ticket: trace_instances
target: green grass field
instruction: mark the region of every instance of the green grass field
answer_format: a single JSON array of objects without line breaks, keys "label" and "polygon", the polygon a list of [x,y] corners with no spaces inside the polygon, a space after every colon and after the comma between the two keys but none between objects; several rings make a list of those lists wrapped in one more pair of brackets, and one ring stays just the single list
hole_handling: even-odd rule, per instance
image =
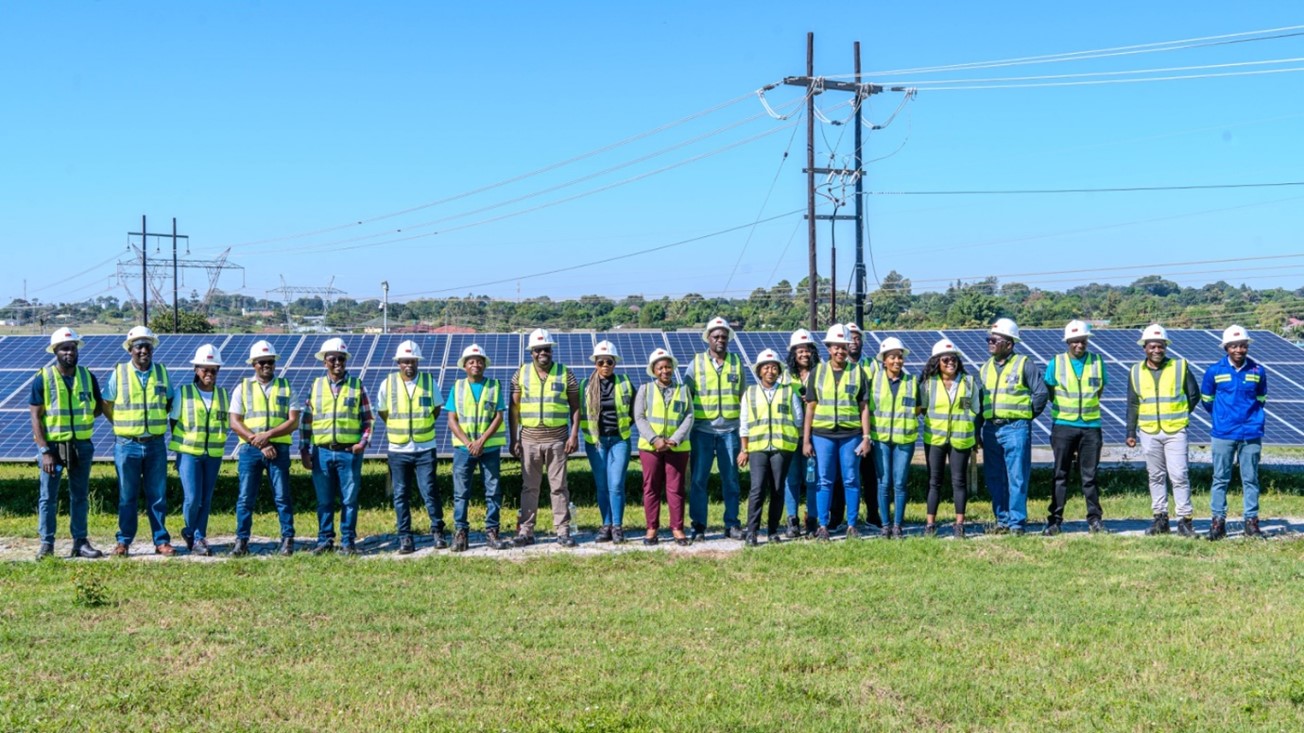
[{"label": "green grass field", "polygon": [[[822,730],[1302,730],[1304,714],[1304,541],[1223,541],[1074,535],[946,541],[795,543],[731,553],[640,552],[587,557],[548,555],[517,562],[441,554],[398,563],[382,555],[355,559],[307,556],[226,562],[0,562],[0,730],[288,730],[781,731],[815,727]],[[15,466],[0,470],[0,538],[34,535],[34,482]],[[1108,517],[1145,517],[1149,504],[1134,475],[1109,477],[1105,506]],[[1266,516],[1304,516],[1298,478],[1274,475],[1261,502]],[[370,468],[362,533],[392,532],[378,469]],[[101,495],[91,534],[111,537],[116,518]],[[234,518],[222,507],[213,533],[229,532]],[[596,525],[596,511],[582,498],[581,522]],[[313,516],[300,513],[300,536],[312,535]],[[274,534],[274,516],[263,514],[254,527]],[[990,508],[976,498],[974,520],[990,519]],[[1043,490],[1029,504],[1035,518],[1044,510]],[[922,505],[911,503],[910,522],[921,520]],[[576,463],[577,494],[587,479]],[[1195,504],[1207,516],[1207,492]],[[1080,498],[1068,516],[1082,517]]]}]

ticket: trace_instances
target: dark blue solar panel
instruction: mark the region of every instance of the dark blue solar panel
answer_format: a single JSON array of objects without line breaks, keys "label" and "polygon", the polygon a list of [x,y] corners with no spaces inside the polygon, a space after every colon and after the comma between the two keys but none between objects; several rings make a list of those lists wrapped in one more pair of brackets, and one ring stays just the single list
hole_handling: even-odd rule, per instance
[{"label": "dark blue solar panel", "polygon": [[554,333],[553,338],[556,343],[553,349],[553,361],[577,369],[585,366],[592,367],[591,357],[595,343],[592,333]]},{"label": "dark blue solar panel", "polygon": [[1253,358],[1272,364],[1290,363],[1304,364],[1304,349],[1269,331],[1257,331],[1249,331],[1253,340],[1250,346],[1250,353]]},{"label": "dark blue solar panel", "polygon": [[[0,455],[7,459],[33,460],[33,469],[36,470],[35,463],[37,452],[32,435],[30,413],[25,405],[20,409],[10,409],[0,410]],[[35,480],[35,472],[32,479]]]},{"label": "dark blue solar panel", "polygon": [[28,395],[32,382],[39,372],[34,368],[28,369],[8,369],[0,370],[0,407],[9,408],[20,408],[26,410],[29,402]]},{"label": "dark blue solar panel", "polygon": [[455,368],[462,351],[471,344],[478,344],[485,352],[489,359],[491,367],[517,367],[523,362],[522,355],[523,334],[451,334],[449,338],[448,363]]},{"label": "dark blue solar panel", "polygon": [[615,346],[620,357],[620,365],[633,367],[640,366],[645,366],[649,353],[658,348],[668,348],[663,333],[659,331],[652,332],[640,331],[614,331],[595,334],[596,341],[609,340]]},{"label": "dark blue solar panel", "polygon": [[1109,329],[1099,329],[1094,331],[1090,341],[1091,349],[1127,364],[1135,363],[1145,356],[1142,347],[1136,344],[1140,331]]},{"label": "dark blue solar panel", "polygon": [[113,366],[130,358],[128,352],[122,348],[123,336],[119,335],[98,335],[82,337],[85,343],[79,352],[79,364],[97,373],[106,372]]},{"label": "dark blue solar panel", "polygon": [[876,356],[882,340],[893,336],[900,340],[909,352],[906,357],[906,364],[913,368],[913,373],[918,373],[923,364],[927,362],[930,357],[933,345],[943,337],[940,333],[932,331],[876,331],[867,337],[864,349],[864,354],[872,358]]},{"label": "dark blue solar panel", "polygon": [[1304,365],[1281,364],[1265,365],[1268,374],[1269,390],[1270,395],[1276,392],[1277,381],[1283,382],[1282,386],[1291,390],[1304,389]]},{"label": "dark blue solar panel", "polygon": [[45,350],[49,345],[48,337],[9,336],[0,338],[0,367],[7,368],[25,368],[29,366],[34,370],[44,364],[53,363],[54,356]]},{"label": "dark blue solar panel", "polygon": [[736,337],[740,350],[749,356],[749,361],[754,362],[758,354],[765,349],[772,349],[778,353],[781,359],[787,359],[787,345],[790,334],[783,332],[737,332]]},{"label": "dark blue solar panel", "polygon": [[290,335],[274,334],[270,335],[238,334],[231,337],[222,348],[224,358],[227,368],[237,368],[252,369],[247,363],[250,356],[250,350],[254,343],[261,340],[267,340],[272,344],[277,356],[277,363],[278,367],[288,366],[288,360],[294,348],[303,337],[299,335]]}]

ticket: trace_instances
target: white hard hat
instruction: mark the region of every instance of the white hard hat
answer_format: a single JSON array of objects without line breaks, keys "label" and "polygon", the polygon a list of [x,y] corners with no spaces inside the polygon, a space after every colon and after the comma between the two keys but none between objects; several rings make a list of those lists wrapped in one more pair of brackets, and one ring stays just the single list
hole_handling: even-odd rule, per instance
[{"label": "white hard hat", "polygon": [[123,344],[124,350],[130,351],[132,343],[142,340],[147,340],[151,343],[151,347],[157,348],[158,343],[158,339],[154,332],[147,326],[136,326],[129,330]]},{"label": "white hard hat", "polygon": [[1242,342],[1249,343],[1253,340],[1245,329],[1237,325],[1232,325],[1227,328],[1223,332],[1220,345],[1225,348],[1228,344]]},{"label": "white hard hat", "polygon": [[1091,326],[1084,321],[1075,319],[1068,322],[1064,328],[1063,337],[1063,341],[1067,342],[1071,340],[1084,339],[1091,337],[1092,333]]},{"label": "white hard hat", "polygon": [[347,356],[350,354],[348,347],[342,338],[337,337],[333,337],[326,340],[319,351],[315,355],[319,361],[324,361],[327,353],[341,353]]},{"label": "white hard hat", "polygon": [[901,350],[903,358],[909,354],[909,350],[904,345],[902,341],[897,337],[889,336],[881,342],[878,352],[878,356],[881,361],[887,352],[895,350]]},{"label": "white hard hat", "polygon": [[809,330],[800,327],[791,334],[788,344],[789,351],[801,345],[814,345],[813,337]]},{"label": "white hard hat", "polygon": [[834,324],[828,328],[823,343],[826,345],[837,344],[850,345],[850,341],[849,334],[844,324]]},{"label": "white hard hat", "polygon": [[464,369],[466,360],[473,357],[478,357],[484,360],[486,369],[490,364],[490,360],[484,350],[480,345],[473,343],[464,348],[458,360],[458,367]]},{"label": "white hard hat", "polygon": [[947,354],[953,354],[959,357],[963,356],[962,352],[955,346],[953,342],[948,339],[941,339],[932,346],[931,352],[931,356],[935,357]]},{"label": "white hard hat", "polygon": [[46,350],[49,353],[54,353],[56,347],[61,344],[69,342],[74,342],[79,349],[84,343],[76,331],[66,326],[55,331],[51,334],[49,344]]},{"label": "white hard hat", "polygon": [[1142,331],[1142,335],[1137,344],[1143,346],[1150,341],[1162,341],[1167,345],[1170,341],[1166,329],[1161,325],[1156,323],[1147,327]]},{"label": "white hard hat", "polygon": [[197,349],[190,363],[195,366],[206,366],[219,367],[223,366],[223,360],[220,350],[215,346],[211,344],[204,344]]},{"label": "white hard hat", "polygon": [[665,359],[671,360],[672,369],[678,369],[678,364],[677,360],[670,352],[663,348],[656,348],[649,354],[647,362],[647,374],[655,379],[656,376],[653,370],[653,366],[658,362]]},{"label": "white hard hat", "polygon": [[274,346],[267,340],[259,340],[250,347],[249,357],[246,363],[252,365],[255,361],[268,358],[276,359],[278,356]]},{"label": "white hard hat", "polygon": [[394,358],[396,362],[402,359],[414,359],[420,361],[423,357],[420,346],[414,341],[410,340],[405,340],[397,346]]},{"label": "white hard hat", "polygon": [[597,343],[590,358],[594,363],[600,357],[608,357],[612,359],[618,364],[621,360],[616,348],[613,343],[607,340],[604,340]]},{"label": "white hard hat", "polygon": [[709,336],[712,331],[719,329],[724,329],[727,333],[729,341],[733,339],[735,334],[728,322],[722,317],[717,316],[708,322],[702,333],[702,340],[708,343],[710,342]]},{"label": "white hard hat", "polygon": [[531,350],[542,347],[552,347],[556,345],[548,330],[541,328],[533,330],[528,337],[527,349]]},{"label": "white hard hat", "polygon": [[780,369],[780,375],[783,372],[784,362],[775,350],[768,348],[763,350],[757,355],[753,365],[753,372],[759,379],[760,373],[760,368],[763,364],[772,363],[777,364]]},{"label": "white hard hat", "polygon": [[854,322],[849,322],[844,325],[847,330],[849,336],[854,333],[863,335],[864,331]]},{"label": "white hard hat", "polygon": [[1020,330],[1017,324],[1012,319],[1006,318],[1000,318],[989,329],[989,333],[992,334],[1006,337],[1016,343],[1020,342]]}]

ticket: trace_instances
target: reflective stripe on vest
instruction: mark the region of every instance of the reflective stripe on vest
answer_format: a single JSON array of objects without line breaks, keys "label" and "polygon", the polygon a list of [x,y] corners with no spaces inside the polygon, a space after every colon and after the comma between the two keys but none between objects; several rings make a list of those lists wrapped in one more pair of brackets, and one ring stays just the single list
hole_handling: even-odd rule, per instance
[{"label": "reflective stripe on vest", "polygon": [[727,420],[739,419],[741,402],[745,387],[740,358],[736,354],[728,353],[720,369],[715,369],[715,360],[706,352],[695,355],[691,369],[693,384],[693,405],[695,420],[712,420],[721,417]]},{"label": "reflective stripe on vest", "polygon": [[[255,378],[245,378],[240,386],[244,412],[242,422],[253,433],[265,432],[282,424],[289,419],[291,390],[288,379],[277,377],[270,382],[270,391],[265,391],[261,383]],[[271,443],[289,445],[294,438],[291,434],[271,438]],[[248,442],[241,438],[240,443]]]},{"label": "reflective stripe on vest", "polygon": [[875,375],[871,385],[874,398],[871,422],[871,435],[874,440],[899,445],[914,444],[918,435],[918,418],[916,414],[916,402],[917,382],[914,376],[903,371],[894,396],[891,381],[885,370],[879,369]]},{"label": "reflective stripe on vest", "polygon": [[776,384],[772,397],[767,397],[763,388],[759,385],[749,386],[744,398],[747,402],[749,410],[748,431],[748,452],[781,451],[791,452],[796,450],[799,436],[792,411],[793,387],[789,384]]},{"label": "reflective stripe on vest", "polygon": [[[650,383],[645,391],[645,417],[653,429],[653,436],[640,435],[638,442],[638,449],[651,452],[656,451],[648,437],[661,437],[667,439],[673,435],[692,408],[687,388],[681,384],[674,387],[668,398],[664,396],[662,388],[656,383]],[[686,440],[673,448],[670,452],[685,452],[691,450],[691,441]]]},{"label": "reflective stripe on vest", "polygon": [[1102,388],[1103,362],[1100,356],[1094,353],[1086,353],[1081,378],[1076,374],[1071,364],[1071,357],[1061,353],[1055,357],[1055,373],[1056,384],[1051,409],[1052,418],[1056,420],[1093,422],[1101,419],[1100,401],[1100,392]]},{"label": "reflective stripe on vest", "polygon": [[1157,385],[1153,372],[1142,361],[1132,366],[1131,376],[1133,388],[1139,399],[1137,429],[1148,434],[1177,433],[1189,424],[1189,404],[1183,390],[1188,363],[1181,359],[1168,359],[1160,369]]},{"label": "reflective stripe on vest", "polygon": [[[454,387],[454,398],[457,409],[458,423],[464,433],[473,441],[478,439],[487,431],[498,411],[500,384],[497,379],[483,378],[480,399],[476,402],[468,379],[463,378],[456,381]],[[493,435],[485,440],[482,446],[485,449],[506,446],[505,432],[500,427]],[[454,434],[452,440],[454,447],[466,447],[465,443]]]},{"label": "reflective stripe on vest", "polygon": [[523,364],[518,373],[518,384],[521,390],[520,401],[520,417],[522,426],[532,428],[553,428],[567,426],[570,411],[567,393],[567,368],[560,364],[552,364],[546,378],[540,379],[534,364]]},{"label": "reflective stripe on vest", "polygon": [[73,377],[73,389],[68,391],[62,375],[54,365],[40,370],[44,391],[44,409],[43,422],[47,441],[87,440],[92,436],[95,413],[95,403],[89,370],[78,366]]},{"label": "reflective stripe on vest", "polygon": [[812,428],[825,430],[848,429],[860,430],[862,426],[857,395],[861,387],[863,375],[862,369],[857,365],[848,364],[842,373],[841,382],[835,383],[833,375],[834,371],[829,363],[820,363],[816,368],[814,381],[816,403],[812,421]]},{"label": "reflective stripe on vest", "polygon": [[172,432],[169,449],[181,453],[197,456],[222,457],[228,432],[229,396],[225,388],[215,387],[212,394],[211,407],[206,407],[195,384],[181,386],[177,396],[179,403],[179,418]]},{"label": "reflective stripe on vest", "polygon": [[[631,397],[634,393],[632,384],[627,376],[621,375],[614,375],[614,396],[618,425],[618,430],[622,440],[628,440],[631,435],[632,416],[631,411]],[[581,401],[580,422],[585,440],[588,444],[597,444],[597,427],[591,428],[588,417],[587,389],[591,378],[587,378],[581,381],[580,390]]]},{"label": "reflective stripe on vest", "polygon": [[314,381],[311,392],[312,428],[314,445],[344,444],[355,444],[361,441],[361,383],[356,377],[346,377],[337,393],[333,394],[329,378],[322,375]]},{"label": "reflective stripe on vest", "polygon": [[994,359],[989,359],[981,366],[979,375],[985,390],[982,407],[985,419],[999,418],[1004,419],[1029,419],[1033,418],[1031,395],[1028,385],[1024,383],[1023,372],[1027,357],[1022,355],[1012,355],[998,372]]},{"label": "reflective stripe on vest", "polygon": [[976,442],[974,414],[971,409],[973,386],[973,378],[966,374],[959,377],[953,401],[940,376],[933,376],[925,386],[924,400],[927,409],[924,421],[924,440],[927,445],[938,446],[950,445],[957,450],[972,448]]},{"label": "reflective stripe on vest", "polygon": [[168,421],[168,398],[170,390],[169,372],[160,364],[151,365],[148,390],[140,384],[135,367],[128,363],[121,363],[115,369],[115,377],[117,384],[117,393],[113,411],[113,426],[115,435],[123,437],[142,437],[147,435],[160,436],[166,433]]},{"label": "reflective stripe on vest", "polygon": [[410,395],[401,373],[393,372],[386,379],[386,425],[388,442],[395,445],[403,445],[409,442],[423,443],[435,440],[436,434],[433,399],[434,391],[433,376],[427,372],[418,372],[414,392]]}]

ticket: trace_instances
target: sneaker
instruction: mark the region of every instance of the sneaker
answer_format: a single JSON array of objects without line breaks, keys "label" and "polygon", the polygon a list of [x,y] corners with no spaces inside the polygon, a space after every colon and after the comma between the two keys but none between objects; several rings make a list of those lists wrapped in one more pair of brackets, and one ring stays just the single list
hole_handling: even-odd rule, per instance
[{"label": "sneaker", "polygon": [[48,557],[52,557],[54,553],[54,545],[50,542],[42,542],[39,548],[35,558],[38,561]]},{"label": "sneaker", "polygon": [[987,530],[987,534],[996,535],[1004,535],[1010,533],[1010,528],[1003,525],[998,524]]},{"label": "sneaker", "polygon": [[785,535],[780,533],[777,531],[771,531],[767,533],[767,544],[779,544],[785,539]]},{"label": "sneaker", "polygon": [[400,536],[397,552],[400,555],[407,555],[415,552],[415,544],[413,538],[409,535]]},{"label": "sneaker", "polygon": [[467,529],[457,529],[454,536],[451,551],[455,553],[466,552],[469,548],[469,534]]},{"label": "sneaker", "polygon": [[923,531],[923,536],[928,538],[932,538],[936,537],[937,533],[937,527],[935,523],[927,523]]},{"label": "sneaker", "polygon": [[859,531],[854,524],[848,526],[845,532],[845,538],[848,540],[852,540],[859,539],[861,535]]},{"label": "sneaker", "polygon": [[249,555],[248,539],[237,538],[234,543],[230,554],[234,557],[241,557]]},{"label": "sneaker", "polygon": [[312,554],[318,556],[327,554],[335,551],[335,546],[332,540],[319,540],[311,551]]},{"label": "sneaker", "polygon": [[1056,522],[1046,524],[1048,525],[1042,531],[1042,536],[1050,537],[1059,535],[1062,532],[1060,523]]},{"label": "sneaker", "polygon": [[891,527],[891,538],[901,540],[905,539],[905,535],[902,526],[893,524]]},{"label": "sneaker", "polygon": [[1025,535],[1026,529],[1022,526],[1015,526],[1010,528],[1010,534],[1017,537]]},{"label": "sneaker", "polygon": [[622,544],[626,541],[623,530],[623,527],[619,525],[614,525],[612,528],[612,542],[615,544]]},{"label": "sneaker", "polygon": [[1088,518],[1088,529],[1090,534],[1107,534],[1108,532],[1100,518]]},{"label": "sneaker", "polygon": [[567,548],[574,548],[578,546],[577,542],[568,531],[564,531],[557,535],[557,544],[562,547]]},{"label": "sneaker", "polygon": [[97,549],[93,547],[87,539],[75,540],[69,558],[96,559],[103,557],[103,553]]},{"label": "sneaker", "polygon": [[603,525],[599,528],[594,542],[600,543],[613,542],[613,531],[611,525]]},{"label": "sneaker", "polygon": [[746,534],[741,527],[736,526],[726,528],[725,535],[725,539],[739,540],[743,540]]},{"label": "sneaker", "polygon": [[1169,533],[1169,519],[1167,513],[1163,514],[1155,514],[1151,525],[1144,533],[1150,536],[1161,535],[1165,535]]},{"label": "sneaker", "polygon": [[816,517],[807,514],[805,517],[805,534],[809,536],[814,535],[818,528],[818,522]]},{"label": "sneaker", "polygon": [[530,546],[536,544],[536,539],[532,533],[522,532],[518,532],[518,534],[513,538],[512,543],[514,546],[520,548]]},{"label": "sneaker", "polygon": [[814,539],[818,541],[828,542],[830,539],[828,528],[824,526],[818,526],[813,535]]},{"label": "sneaker", "polygon": [[350,541],[351,542],[342,542],[340,548],[339,554],[346,556],[357,556],[361,554],[355,543]]},{"label": "sneaker", "polygon": [[757,547],[759,544],[756,534],[749,531],[745,533],[743,541],[746,547]]},{"label": "sneaker", "polygon": [[1177,531],[1180,536],[1188,538],[1192,538],[1196,537],[1191,518],[1189,517],[1180,517],[1177,523]]},{"label": "sneaker", "polygon": [[796,517],[789,517],[785,531],[785,536],[787,539],[794,540],[800,537],[801,533],[800,520]]},{"label": "sneaker", "polygon": [[953,524],[953,539],[962,540],[966,538],[965,525],[961,523]]},{"label": "sneaker", "polygon": [[499,535],[499,530],[496,528],[486,528],[485,534],[486,542],[486,546],[495,550],[505,550],[510,549],[515,543],[502,540]]},{"label": "sneaker", "polygon": [[432,532],[432,536],[434,547],[437,550],[447,549],[449,547],[449,543],[447,539],[447,533],[442,529]]},{"label": "sneaker", "polygon": [[205,539],[199,538],[201,539],[194,539],[191,546],[191,554],[198,556],[212,556],[212,551]]},{"label": "sneaker", "polygon": [[1226,523],[1225,518],[1219,517],[1214,517],[1211,521],[1210,528],[1207,534],[1207,539],[1211,541],[1217,541],[1226,537]]},{"label": "sneaker", "polygon": [[1264,538],[1265,536],[1259,525],[1259,521],[1257,517],[1244,519],[1244,537]]}]

